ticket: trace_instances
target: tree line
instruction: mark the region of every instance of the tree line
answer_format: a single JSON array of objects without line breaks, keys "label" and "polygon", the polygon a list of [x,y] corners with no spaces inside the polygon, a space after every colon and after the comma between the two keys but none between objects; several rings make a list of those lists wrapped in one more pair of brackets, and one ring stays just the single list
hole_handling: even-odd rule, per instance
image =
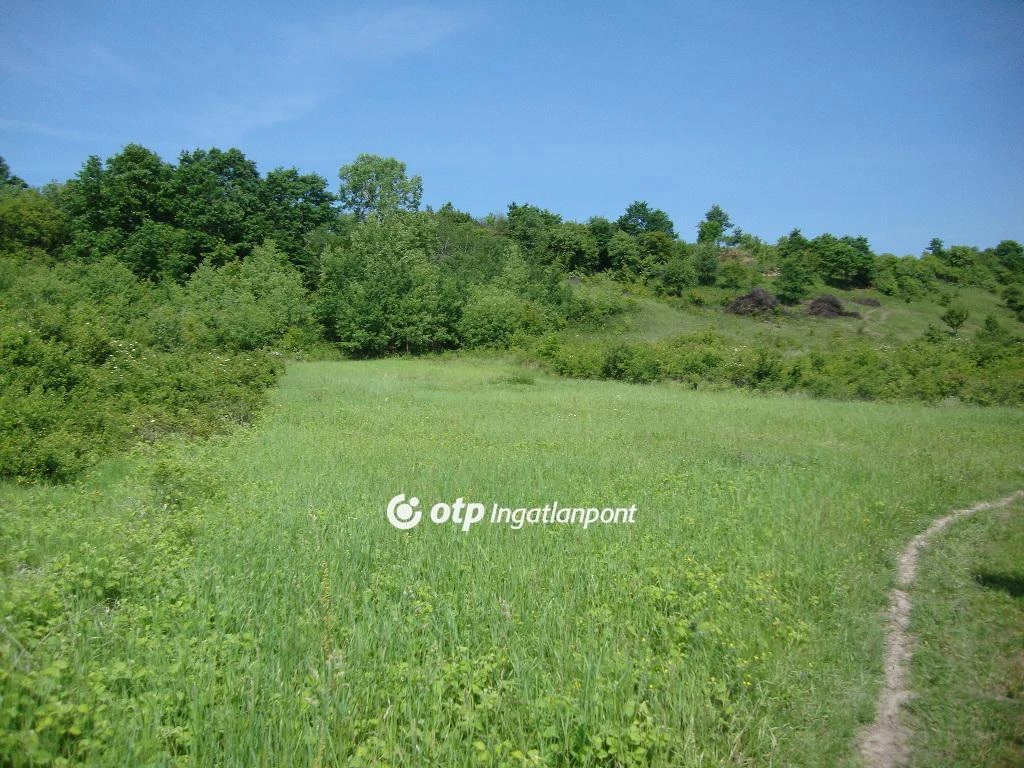
[{"label": "tree line", "polygon": [[[621,291],[577,291],[575,283],[593,277],[686,304],[767,285],[784,304],[797,305],[821,284],[845,288],[870,288],[907,301],[929,295],[941,284],[974,285],[1001,292],[1005,303],[1024,321],[1024,248],[1012,240],[984,249],[932,240],[921,257],[875,254],[864,236],[804,235],[797,228],[772,244],[743,231],[718,204],[710,207],[687,242],[665,211],[636,200],[615,220],[599,216],[578,223],[532,204],[512,202],[503,213],[477,217],[448,205],[422,208],[423,181],[397,159],[365,154],[340,167],[334,192],[324,177],[281,167],[263,174],[239,149],[183,151],[174,164],[133,143],[105,160],[90,156],[72,179],[33,188],[0,160],[0,434],[0,475],[69,476],[108,449],[173,431],[204,432],[249,418],[281,363],[272,353],[341,355],[362,357],[468,348],[536,347],[537,359],[563,360],[553,367],[573,372],[572,364],[552,352],[549,335],[566,327],[597,328],[627,307]],[[595,371],[627,370],[609,357]],[[646,381],[651,373],[621,377]]]}]

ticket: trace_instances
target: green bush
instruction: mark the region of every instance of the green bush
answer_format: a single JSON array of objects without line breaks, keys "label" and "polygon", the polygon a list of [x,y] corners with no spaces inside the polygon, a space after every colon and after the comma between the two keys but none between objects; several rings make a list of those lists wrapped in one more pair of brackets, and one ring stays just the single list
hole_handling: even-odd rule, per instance
[{"label": "green bush", "polygon": [[763,391],[790,391],[839,400],[903,400],[936,403],[951,399],[979,405],[1019,405],[1024,403],[1024,338],[1010,336],[1006,330],[988,322],[985,330],[965,344],[943,333],[894,348],[876,345],[863,338],[835,344],[826,351],[785,350],[765,345],[734,346],[732,342],[710,331],[656,342],[564,341],[551,334],[533,348],[533,355],[544,366],[560,374],[582,378],[612,379],[640,383],[670,379],[694,387],[734,387]]},{"label": "green bush", "polygon": [[[103,456],[139,440],[151,440],[170,433],[205,435],[251,420],[263,401],[263,394],[281,370],[280,359],[267,353],[205,348],[184,343],[192,316],[213,309],[171,285],[155,289],[137,281],[128,268],[109,259],[90,264],[75,262],[50,266],[38,261],[6,261],[18,269],[5,269],[0,284],[0,476],[67,480]],[[260,289],[276,295],[270,281]]]},{"label": "green bush", "polygon": [[206,349],[251,350],[276,345],[290,329],[306,327],[311,319],[301,275],[271,242],[258,247],[243,261],[238,261],[219,267],[203,265],[193,273],[187,284],[183,303],[185,310],[192,318],[191,341],[195,346]]},{"label": "green bush", "polygon": [[517,335],[536,333],[545,327],[547,320],[542,309],[533,302],[521,298],[511,291],[494,285],[474,287],[464,306],[457,328],[460,339],[466,347],[507,348]]}]

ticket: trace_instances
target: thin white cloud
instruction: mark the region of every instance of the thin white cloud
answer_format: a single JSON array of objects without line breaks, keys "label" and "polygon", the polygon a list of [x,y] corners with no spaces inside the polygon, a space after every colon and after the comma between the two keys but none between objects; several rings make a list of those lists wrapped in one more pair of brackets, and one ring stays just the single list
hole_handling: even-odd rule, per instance
[{"label": "thin white cloud", "polygon": [[0,131],[39,135],[75,142],[92,142],[104,139],[104,135],[99,133],[46,125],[29,121],[0,118]]},{"label": "thin white cloud", "polygon": [[285,54],[296,58],[315,59],[325,62],[353,61],[380,62],[400,59],[423,51],[445,38],[454,35],[469,22],[470,18],[447,9],[425,6],[406,6],[397,8],[368,10],[338,15],[320,22],[297,25],[285,29],[281,39]]},{"label": "thin white cloud", "polygon": [[230,143],[237,142],[246,132],[259,128],[292,121],[316,107],[321,99],[314,93],[280,94],[257,95],[247,99],[217,101],[187,117],[185,121],[191,133],[201,135],[209,141],[216,140]]},{"label": "thin white cloud", "polygon": [[[109,115],[120,132],[148,133],[154,140],[180,144],[240,143],[253,130],[298,120],[375,73],[376,68],[417,55],[466,29],[481,13],[477,10],[458,10],[422,3],[344,11],[332,10],[291,25],[255,16],[239,21],[239,35],[219,35],[211,28],[200,28],[193,36],[175,28],[169,41],[147,47],[122,36],[77,34],[49,48],[0,49],[0,76],[13,77],[14,82],[35,82],[40,90],[59,96],[66,88],[94,94],[93,106]],[[58,119],[46,118],[47,124],[15,119],[0,119],[0,130],[28,133],[71,141],[90,142],[105,138],[95,133],[58,124]]]},{"label": "thin white cloud", "polygon": [[[216,69],[227,75],[227,82],[221,83],[221,90],[232,93],[230,97],[195,109],[185,120],[189,131],[210,140],[237,141],[248,131],[301,118],[365,75],[366,68],[410,57],[455,34],[472,21],[471,17],[440,8],[424,6],[407,6],[399,8],[364,10],[282,27],[270,34],[263,47],[265,51],[256,64],[250,57],[238,57],[237,63],[220,61]],[[228,58],[232,53],[225,49],[211,55]]]}]

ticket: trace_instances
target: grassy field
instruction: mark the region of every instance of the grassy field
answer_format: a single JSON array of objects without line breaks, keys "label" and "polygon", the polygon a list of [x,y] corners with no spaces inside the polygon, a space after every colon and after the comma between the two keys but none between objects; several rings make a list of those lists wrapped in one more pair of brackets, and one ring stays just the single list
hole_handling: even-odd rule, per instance
[{"label": "grassy field", "polygon": [[938,540],[923,559],[911,631],[919,638],[912,687],[916,694],[912,702],[913,766],[984,766],[988,768],[1010,768],[1024,764],[1024,544],[1024,504],[1019,503],[1008,509],[986,513],[958,523]]},{"label": "grassy field", "polygon": [[[1024,411],[842,403],[553,378],[499,361],[452,358],[292,364],[259,425],[210,443],[166,446],[103,465],[72,487],[0,485],[0,764],[191,765],[475,765],[512,766],[855,765],[855,733],[871,719],[882,666],[882,616],[897,554],[905,541],[941,512],[1024,487]],[[418,498],[425,513],[435,501],[467,500],[512,507],[637,505],[633,524],[531,524],[519,529],[482,521],[467,531],[425,520],[408,532],[389,526],[384,508],[397,493]]]}]

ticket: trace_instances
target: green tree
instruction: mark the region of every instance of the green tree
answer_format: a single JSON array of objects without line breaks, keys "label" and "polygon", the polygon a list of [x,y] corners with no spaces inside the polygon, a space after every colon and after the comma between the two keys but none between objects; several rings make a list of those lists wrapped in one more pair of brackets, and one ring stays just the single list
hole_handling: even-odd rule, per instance
[{"label": "green tree", "polygon": [[714,285],[718,278],[721,266],[719,247],[712,241],[698,243],[694,248],[694,264],[699,285],[709,286]]},{"label": "green tree", "polygon": [[175,223],[172,202],[173,192],[169,186],[174,169],[153,152],[139,145],[129,144],[121,152],[110,157],[104,165],[97,156],[90,157],[77,176],[68,183],[64,199],[77,227],[97,232],[110,228],[127,235],[148,221],[170,224]]},{"label": "green tree", "polygon": [[207,263],[200,266],[191,276],[186,286],[184,305],[189,310],[194,321],[190,331],[190,341],[201,348],[243,350],[251,350],[274,345],[291,329],[303,327],[310,318],[306,293],[299,273],[271,240],[254,249],[248,257],[219,267]]},{"label": "green tree", "polygon": [[561,224],[561,217],[551,212],[529,204],[518,204],[514,202],[508,205],[505,225],[507,233],[521,248],[524,254],[536,257],[543,254],[551,231]]},{"label": "green tree", "polygon": [[1019,284],[1009,284],[1003,288],[1002,295],[1003,302],[1006,307],[1015,314],[1018,320],[1024,322],[1024,287]]},{"label": "green tree", "polygon": [[28,186],[26,182],[17,176],[10,173],[10,169],[4,158],[0,156],[0,190],[13,189],[26,189]]},{"label": "green tree", "polygon": [[424,243],[430,236],[421,230],[427,225],[424,220],[408,215],[383,217],[372,216],[353,230],[347,246],[333,248],[324,254],[319,293],[318,313],[328,338],[336,341],[343,350],[357,356],[376,356],[397,352],[415,353],[440,348],[450,341],[455,318],[452,309],[443,303],[438,265],[427,254]]},{"label": "green tree", "polygon": [[263,238],[272,238],[277,245],[301,271],[310,285],[315,281],[319,252],[314,244],[307,241],[311,232],[336,222],[337,213],[333,206],[335,197],[327,190],[327,180],[316,174],[301,174],[295,169],[278,168],[269,172],[259,185],[257,227]]},{"label": "green tree", "polygon": [[788,251],[780,260],[778,277],[775,282],[775,291],[780,301],[789,305],[797,304],[810,294],[814,281],[814,270],[807,258],[807,250]]},{"label": "green tree", "polygon": [[994,252],[999,264],[1006,270],[1015,275],[1024,275],[1024,246],[1013,240],[1003,240],[995,247]]},{"label": "green tree", "polygon": [[481,347],[504,348],[509,346],[518,335],[535,333],[545,325],[545,312],[535,303],[501,284],[489,284],[481,286],[475,286],[471,289],[457,326],[459,336],[466,347]]},{"label": "green tree", "polygon": [[776,245],[777,253],[780,258],[796,254],[804,254],[807,259],[813,258],[810,252],[810,241],[804,236],[799,228],[794,228],[789,234],[779,238]]},{"label": "green tree", "polygon": [[897,276],[897,268],[899,261],[895,255],[887,253],[876,257],[875,262],[873,282],[878,291],[888,296],[893,296],[898,293],[899,287]]},{"label": "green tree", "polygon": [[857,287],[866,287],[870,285],[874,267],[874,257],[867,246],[867,241],[863,238],[837,238],[827,233],[815,238],[811,243],[816,259],[819,274],[826,283],[842,288]]},{"label": "green tree", "polygon": [[673,255],[678,242],[663,230],[644,231],[636,238],[641,254],[643,271],[650,274],[661,270]]},{"label": "green tree", "polygon": [[729,216],[718,204],[714,204],[705,215],[704,219],[698,224],[698,243],[703,244],[709,243],[719,247],[723,244],[728,232],[733,226]]},{"label": "green tree", "polygon": [[596,241],[587,226],[577,223],[567,222],[551,228],[548,232],[546,247],[549,261],[563,270],[584,273],[592,273],[598,269],[598,249]]},{"label": "green tree", "polygon": [[661,232],[673,240],[676,235],[673,222],[665,212],[659,209],[652,209],[645,201],[635,201],[627,207],[626,211],[616,222],[618,228],[634,236],[644,233]]},{"label": "green tree", "polygon": [[720,284],[724,288],[732,290],[744,290],[750,287],[754,281],[754,276],[751,269],[743,263],[740,259],[732,258],[722,264],[719,279]]},{"label": "green tree", "polygon": [[119,260],[131,269],[137,277],[155,282],[165,279],[184,281],[194,268],[194,260],[189,251],[189,238],[187,232],[167,224],[150,221],[146,221],[126,238],[118,254]]},{"label": "green tree", "polygon": [[15,251],[25,249],[39,249],[55,256],[69,237],[69,223],[64,213],[47,197],[34,190],[11,185],[12,192],[0,195],[0,250]]},{"label": "green tree", "polygon": [[606,218],[596,216],[590,218],[587,223],[587,227],[597,246],[597,261],[599,270],[608,270],[611,266],[608,248],[611,240],[618,230],[617,226]]},{"label": "green tree", "polygon": [[[686,289],[694,287],[697,283],[697,275],[692,258],[685,247],[676,247],[665,263],[661,274],[661,278],[668,295],[681,296]],[[682,242],[676,245],[683,246]]]},{"label": "green tree", "polygon": [[608,244],[608,253],[609,267],[627,278],[634,278],[639,276],[641,267],[641,251],[635,238],[622,230],[618,230],[612,236]]},{"label": "green tree", "polygon": [[948,249],[944,250],[939,257],[945,264],[958,270],[970,270],[975,264],[978,254],[978,250],[972,246],[954,245]]},{"label": "green tree", "polygon": [[406,164],[394,158],[363,153],[359,155],[353,163],[342,166],[339,170],[340,185],[338,198],[343,209],[353,214],[359,222],[370,216],[384,217],[398,211],[418,211],[422,194],[422,180],[420,176],[407,176]]},{"label": "green tree", "polygon": [[256,165],[237,149],[221,150],[214,148],[181,153],[172,183],[175,224],[189,233],[193,262],[197,263],[212,252],[221,251],[230,254],[230,259],[247,256],[267,235],[261,228],[259,217],[262,211],[260,195],[261,179]]}]

